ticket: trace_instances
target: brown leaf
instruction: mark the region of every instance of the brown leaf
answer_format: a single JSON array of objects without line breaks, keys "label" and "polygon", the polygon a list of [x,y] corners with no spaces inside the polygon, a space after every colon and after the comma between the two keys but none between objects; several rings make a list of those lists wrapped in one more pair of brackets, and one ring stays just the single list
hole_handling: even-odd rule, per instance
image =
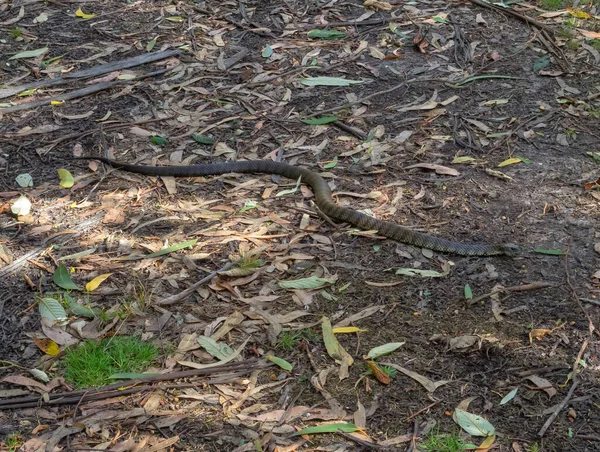
[{"label": "brown leaf", "polygon": [[376,379],[380,382],[384,384],[389,384],[391,380],[389,376],[382,370],[376,362],[372,361],[366,361],[367,364]]},{"label": "brown leaf", "polygon": [[460,172],[455,169],[440,165],[434,164],[422,163],[406,166],[405,169],[422,168],[432,170],[436,172],[436,174],[441,174],[455,176],[459,176]]}]

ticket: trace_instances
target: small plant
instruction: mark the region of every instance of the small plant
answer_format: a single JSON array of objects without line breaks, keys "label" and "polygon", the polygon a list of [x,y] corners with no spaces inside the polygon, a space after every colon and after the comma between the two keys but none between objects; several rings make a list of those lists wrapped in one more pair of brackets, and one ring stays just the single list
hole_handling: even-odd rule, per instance
[{"label": "small plant", "polygon": [[[23,444],[23,440],[19,433],[18,432],[14,432],[9,434],[6,436],[6,449],[10,452],[14,452],[18,450],[21,446]],[[5,449],[0,447],[2,450],[6,450]]]},{"label": "small plant", "polygon": [[579,47],[579,41],[575,39],[570,39],[567,43],[567,47],[571,50],[577,50]]},{"label": "small plant", "polygon": [[476,448],[477,446],[464,443],[461,437],[457,433],[447,434],[440,434],[439,426],[434,430],[432,430],[419,446],[422,450],[433,452],[461,452],[470,449]]},{"label": "small plant", "polygon": [[569,39],[569,40],[574,38],[575,34],[573,26],[568,26],[566,23],[565,25],[560,27],[557,31],[557,36],[560,38],[565,39]]},{"label": "small plant", "polygon": [[280,340],[278,344],[278,347],[283,350],[289,351],[293,350],[296,346],[299,339],[302,336],[302,332],[282,331],[280,335]]},{"label": "small plant", "polygon": [[68,350],[64,361],[65,379],[78,388],[83,388],[103,385],[113,381],[110,376],[116,373],[131,372],[141,372],[150,366],[160,351],[153,345],[134,337],[116,336],[110,339],[106,339],[100,342],[86,341],[73,350]]},{"label": "small plant", "polygon": [[17,28],[13,28],[11,31],[12,36],[16,39],[16,38],[20,38],[22,36],[22,32],[21,30]]},{"label": "small plant", "polygon": [[540,451],[540,447],[537,443],[533,443],[528,449],[527,447],[527,452],[538,452]]}]

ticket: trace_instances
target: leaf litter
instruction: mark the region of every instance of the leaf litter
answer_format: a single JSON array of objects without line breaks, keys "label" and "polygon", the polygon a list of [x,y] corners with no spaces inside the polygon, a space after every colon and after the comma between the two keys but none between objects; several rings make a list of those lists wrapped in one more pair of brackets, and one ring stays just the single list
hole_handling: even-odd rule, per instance
[{"label": "leaf litter", "polygon": [[[574,228],[575,208],[591,217],[598,192],[580,161],[568,160],[569,179],[588,192],[578,198],[564,188],[547,194],[529,166],[539,165],[559,171],[563,154],[551,161],[536,149],[547,137],[552,145],[581,147],[583,159],[589,159],[586,124],[597,116],[597,94],[576,78],[560,78],[582,63],[589,71],[598,65],[597,36],[587,9],[543,13],[534,19],[514,4],[503,9],[474,1],[456,19],[428,4],[357,3],[360,14],[340,3],[302,14],[288,1],[271,9],[256,5],[162,5],[160,10],[108,3],[105,10],[63,11],[61,4],[33,4],[2,12],[2,24],[14,27],[6,58],[16,69],[0,92],[6,153],[20,178],[2,195],[18,221],[17,242],[0,242],[0,267],[18,303],[0,304],[11,313],[4,347],[11,362],[1,388],[0,408],[25,411],[38,406],[48,423],[47,431],[24,432],[27,449],[62,445],[115,450],[189,448],[182,424],[198,415],[226,432],[217,448],[297,450],[316,433],[344,450],[355,445],[400,445],[426,436],[431,424],[403,422],[387,435],[372,423],[374,413],[385,424],[427,415],[449,430],[443,405],[426,400],[441,392],[455,403],[454,420],[472,436],[485,436],[481,450],[495,445],[494,428],[535,444],[521,422],[501,424],[515,401],[531,413],[543,410],[545,401],[563,391],[567,374],[518,378],[515,370],[575,360],[582,338],[574,312],[557,310],[557,320],[544,311],[532,326],[517,316],[521,309],[550,304],[543,286],[531,287],[530,299],[517,290],[495,290],[494,278],[511,279],[512,288],[527,285],[529,274],[553,280],[564,269],[559,260],[571,255],[558,229],[545,234],[535,227],[548,214],[567,212]],[[87,174],[66,159],[50,173],[33,161],[71,152],[88,156],[96,149],[152,164],[189,164],[211,158],[271,158],[301,165],[320,165],[340,204],[359,208],[377,217],[422,226],[441,235],[464,220],[470,227],[453,235],[463,241],[474,235],[485,241],[501,236],[510,242],[525,221],[536,244],[538,265],[522,260],[493,272],[379,240],[375,231],[351,232],[328,223],[309,204],[314,194],[298,181],[230,175],[185,180],[142,178],[117,172]],[[138,380],[139,389],[106,390],[105,398],[72,391],[60,377],[60,355],[83,340],[115,336],[131,334],[164,346],[164,359],[142,373],[123,373],[115,377]],[[61,23],[69,14],[83,54],[75,59],[55,46],[64,39]],[[481,26],[502,36],[522,32],[526,47],[510,39],[465,43],[458,38],[461,28],[471,40]],[[527,34],[517,21],[563,30],[556,39]],[[492,399],[463,405],[455,400],[465,389]],[[117,430],[126,419],[141,435],[120,437]],[[69,405],[77,406],[81,416],[61,425]],[[209,438],[216,430],[194,425],[194,432]],[[578,384],[588,375],[582,365],[573,375]],[[17,140],[27,140],[28,155],[14,147]],[[464,66],[475,55],[483,62],[481,68]],[[527,56],[527,73],[513,55]],[[510,25],[495,17],[501,13],[514,16]],[[593,269],[589,278],[589,290],[597,290]],[[22,340],[20,323],[33,332]],[[149,417],[164,436],[146,426]],[[138,57],[120,58],[135,48]],[[520,193],[535,193],[521,204]],[[590,358],[580,353],[575,367]],[[518,91],[533,80],[537,88]],[[491,298],[492,317],[483,304]],[[564,56],[577,47],[577,59]],[[19,26],[29,20],[40,28]]]}]

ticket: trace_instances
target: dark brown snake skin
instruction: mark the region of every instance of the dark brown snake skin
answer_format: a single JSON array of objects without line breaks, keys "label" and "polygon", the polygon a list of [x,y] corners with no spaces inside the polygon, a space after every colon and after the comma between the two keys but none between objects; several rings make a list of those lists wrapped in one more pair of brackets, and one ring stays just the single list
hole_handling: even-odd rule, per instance
[{"label": "dark brown snake skin", "polygon": [[319,174],[304,168],[267,160],[239,161],[220,163],[183,166],[170,166],[158,167],[123,163],[100,157],[81,157],[75,159],[86,160],[97,160],[109,165],[114,168],[133,173],[154,176],[192,177],[224,174],[229,173],[257,173],[278,175],[295,180],[299,178],[313,189],[317,206],[326,215],[333,219],[348,223],[363,230],[376,230],[381,235],[406,244],[438,251],[468,256],[513,255],[518,252],[518,246],[510,244],[470,244],[455,242],[415,231],[391,222],[376,219],[352,209],[339,206],[333,201],[332,193],[328,184]]}]

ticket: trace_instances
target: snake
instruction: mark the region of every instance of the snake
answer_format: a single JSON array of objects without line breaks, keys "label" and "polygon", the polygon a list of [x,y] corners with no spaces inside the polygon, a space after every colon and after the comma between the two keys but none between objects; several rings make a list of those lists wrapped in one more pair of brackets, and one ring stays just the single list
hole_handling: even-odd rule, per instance
[{"label": "snake", "polygon": [[332,219],[346,223],[365,231],[376,231],[380,235],[402,243],[435,251],[467,256],[515,255],[519,250],[519,246],[509,243],[503,244],[465,243],[453,241],[417,231],[390,221],[377,219],[353,209],[337,205],[333,198],[331,189],[325,179],[317,173],[306,168],[269,160],[249,160],[181,166],[155,166],[131,164],[117,161],[104,157],[72,157],[76,160],[96,160],[115,168],[126,172],[152,176],[193,177],[217,175],[232,173],[244,173],[277,175],[294,180],[299,180],[313,189],[316,205],[323,214]]}]

